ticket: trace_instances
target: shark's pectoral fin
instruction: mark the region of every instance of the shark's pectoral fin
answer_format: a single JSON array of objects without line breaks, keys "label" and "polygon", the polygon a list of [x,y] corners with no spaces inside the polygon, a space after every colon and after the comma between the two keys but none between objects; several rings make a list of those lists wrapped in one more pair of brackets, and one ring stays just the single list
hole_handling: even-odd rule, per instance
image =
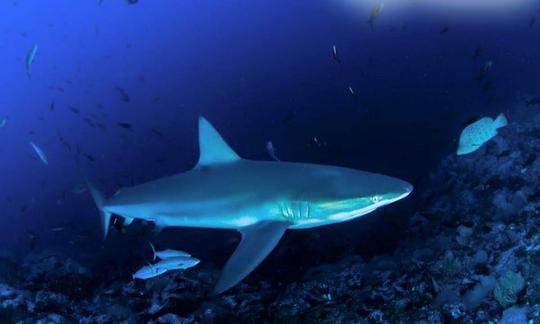
[{"label": "shark's pectoral fin", "polygon": [[264,221],[241,229],[242,239],[235,251],[223,269],[221,276],[213,291],[213,295],[218,294],[227,290],[235,285],[248,275],[261,263],[277,244],[290,224],[284,222]]}]

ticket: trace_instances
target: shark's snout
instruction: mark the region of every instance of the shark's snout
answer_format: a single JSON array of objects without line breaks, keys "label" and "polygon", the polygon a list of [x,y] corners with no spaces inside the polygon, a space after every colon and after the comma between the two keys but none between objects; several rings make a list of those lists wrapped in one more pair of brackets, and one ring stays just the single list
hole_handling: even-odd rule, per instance
[{"label": "shark's snout", "polygon": [[388,203],[390,203],[403,199],[410,195],[413,191],[414,190],[413,185],[405,181],[396,179],[399,183],[399,185],[395,186],[396,190],[394,194],[394,198]]},{"label": "shark's snout", "polygon": [[405,196],[404,197],[408,196],[414,189],[413,185],[407,182],[403,181],[404,183],[402,191]]}]

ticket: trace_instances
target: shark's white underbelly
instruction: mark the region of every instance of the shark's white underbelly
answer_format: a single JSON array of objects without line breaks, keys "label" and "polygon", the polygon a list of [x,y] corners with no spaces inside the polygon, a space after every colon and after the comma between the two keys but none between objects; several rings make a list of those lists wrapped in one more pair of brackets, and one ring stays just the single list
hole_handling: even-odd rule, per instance
[{"label": "shark's white underbelly", "polygon": [[161,227],[189,227],[235,229],[255,224],[260,221],[269,220],[284,220],[281,214],[280,215],[275,203],[269,202],[261,202],[254,198],[252,194],[246,194],[213,199],[189,200],[182,199],[178,201],[167,200],[160,202],[151,201],[125,205],[113,206],[107,206],[106,209],[115,214],[125,217],[145,220],[154,222]]}]

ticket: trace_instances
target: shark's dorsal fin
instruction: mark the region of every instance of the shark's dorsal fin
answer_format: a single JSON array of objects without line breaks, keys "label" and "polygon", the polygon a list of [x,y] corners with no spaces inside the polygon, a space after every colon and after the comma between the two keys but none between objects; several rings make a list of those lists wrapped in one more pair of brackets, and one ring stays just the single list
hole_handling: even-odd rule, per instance
[{"label": "shark's dorsal fin", "polygon": [[228,144],[224,140],[211,124],[203,117],[199,117],[199,149],[200,153],[199,160],[196,167],[200,168],[217,164],[233,162],[241,159]]}]

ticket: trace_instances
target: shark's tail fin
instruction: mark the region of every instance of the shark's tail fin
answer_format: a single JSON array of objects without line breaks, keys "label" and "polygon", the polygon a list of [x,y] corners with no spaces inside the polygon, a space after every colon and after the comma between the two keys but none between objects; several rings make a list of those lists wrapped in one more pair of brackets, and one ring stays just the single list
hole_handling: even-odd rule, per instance
[{"label": "shark's tail fin", "polygon": [[107,235],[111,216],[111,213],[105,211],[103,208],[104,203],[105,199],[103,195],[95,188],[93,184],[87,181],[87,185],[92,196],[99,211],[101,218],[101,223],[103,234],[103,238],[105,239]]}]

